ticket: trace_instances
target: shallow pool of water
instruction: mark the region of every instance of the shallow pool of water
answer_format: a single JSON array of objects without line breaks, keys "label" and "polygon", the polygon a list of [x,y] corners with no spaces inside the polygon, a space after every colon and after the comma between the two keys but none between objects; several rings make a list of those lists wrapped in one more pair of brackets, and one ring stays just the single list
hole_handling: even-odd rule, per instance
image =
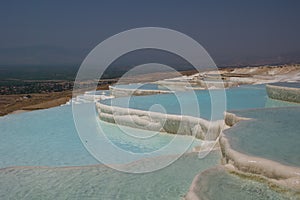
[{"label": "shallow pool of water", "polygon": [[193,179],[196,174],[218,164],[220,157],[219,153],[213,152],[203,159],[199,159],[196,154],[190,154],[182,157],[174,163],[163,169],[155,172],[143,174],[131,174],[119,172],[101,165],[100,166],[55,168],[25,168],[20,167],[14,168],[0,169],[0,199],[84,199],[102,199],[121,200],[128,199],[171,200],[180,200],[186,193]]},{"label": "shallow pool of water", "polygon": [[198,180],[196,184],[196,195],[204,199],[219,200],[230,200],[234,199],[241,200],[287,200],[295,200],[300,198],[300,196],[295,194],[291,192],[287,192],[283,193],[278,190],[274,190],[264,183],[248,179],[242,178],[236,175],[230,174],[222,168],[215,168],[204,172]]},{"label": "shallow pool of water", "polygon": [[[111,99],[102,101],[104,104],[123,107],[126,107],[143,110],[151,110],[153,105],[157,104],[163,107],[166,113],[173,114],[179,114],[192,116],[215,120],[223,118],[223,112],[225,111],[222,105],[226,104],[227,110],[237,110],[255,108],[290,106],[300,105],[298,104],[290,103],[269,99],[265,89],[265,85],[248,85],[234,88],[226,89],[226,96],[222,95],[223,91],[219,90],[211,90],[210,92],[206,90],[202,90],[182,92],[178,92],[170,94],[166,94],[142,96],[120,97],[122,98]],[[216,97],[214,100],[215,103],[213,109],[212,107],[211,96]],[[212,117],[211,109],[217,110]]]},{"label": "shallow pool of water", "polygon": [[279,108],[257,109],[233,112],[240,116],[250,118],[252,118],[252,120],[241,121],[236,125],[224,132],[228,138],[232,148],[238,151],[249,155],[261,157],[273,160],[285,164],[300,167],[300,148],[299,144],[300,138],[300,125],[299,121],[300,111],[300,107],[288,107],[284,108]]},{"label": "shallow pool of water", "polygon": [[[73,119],[72,110],[71,106],[62,106],[49,109],[35,111],[18,114],[8,115],[0,118],[0,132],[1,142],[0,149],[1,155],[0,164],[0,168],[12,166],[78,166],[94,164],[100,163],[86,150],[78,136]],[[102,129],[113,144],[120,148],[133,153],[145,153],[154,151],[163,147],[173,140],[175,136],[167,134],[158,134],[154,132],[141,130],[128,127],[121,127],[114,124],[105,123],[99,121],[97,116],[84,116],[85,119],[93,119],[99,123]],[[181,136],[181,139],[176,140],[177,147],[190,141],[192,138]],[[162,153],[170,154],[178,154],[178,149],[172,148]],[[140,136],[144,138],[151,137],[148,139],[141,139],[129,136],[125,134],[127,132],[134,136]],[[195,140],[191,147],[196,146],[201,144],[201,140]],[[111,153],[105,151],[105,146],[100,147],[104,153]],[[75,105],[83,109],[85,104]],[[126,162],[126,160],[117,160],[121,163]],[[85,131],[90,131],[88,126]]]}]

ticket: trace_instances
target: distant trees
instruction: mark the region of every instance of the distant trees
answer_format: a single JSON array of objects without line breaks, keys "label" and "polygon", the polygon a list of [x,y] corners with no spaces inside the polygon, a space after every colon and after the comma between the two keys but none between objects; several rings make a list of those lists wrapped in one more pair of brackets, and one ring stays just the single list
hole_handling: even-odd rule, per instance
[{"label": "distant trees", "polygon": [[[69,81],[64,81],[58,82],[48,81],[50,82],[45,81],[41,82],[42,81],[28,81],[30,82],[22,81],[7,81],[3,82],[3,80],[0,85],[0,95],[19,94],[42,93],[59,92],[60,92],[73,89],[73,82]],[[26,97],[29,98],[31,97]]]}]

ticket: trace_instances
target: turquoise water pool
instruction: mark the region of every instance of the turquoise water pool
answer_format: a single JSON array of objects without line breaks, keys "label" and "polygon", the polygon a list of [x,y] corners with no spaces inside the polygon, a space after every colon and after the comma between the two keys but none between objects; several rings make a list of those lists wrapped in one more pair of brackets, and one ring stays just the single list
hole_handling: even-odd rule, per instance
[{"label": "turquoise water pool", "polygon": [[300,167],[300,147],[299,143],[300,139],[300,125],[299,121],[300,111],[300,107],[291,107],[289,108],[256,109],[252,110],[240,111],[234,111],[237,115],[249,118],[253,118],[253,120],[240,121],[238,124],[229,129],[224,132],[228,138],[231,146],[233,149],[245,154],[269,159],[288,165]]},{"label": "turquoise water pool", "polygon": [[[222,103],[223,99],[215,99],[215,101],[217,106],[213,109],[217,109],[220,105],[219,111],[213,116],[211,116],[211,96],[222,97],[222,91],[218,90],[211,90],[210,92],[206,90],[198,90],[196,91],[178,92],[170,94],[166,94],[142,96],[123,97],[114,99],[104,100],[102,102],[107,105],[113,105],[115,106],[126,107],[143,110],[149,110],[153,105],[158,104],[162,106],[165,109],[166,113],[173,114],[180,114],[193,116],[208,119],[212,118],[214,120],[223,118],[223,112],[225,111],[222,107]],[[269,99],[265,89],[265,85],[250,85],[248,86],[243,86],[227,89],[226,92],[227,110],[237,110],[255,108],[257,108],[287,106],[300,105]],[[198,104],[198,105],[195,105],[195,99]],[[195,94],[196,99],[193,98]],[[198,107],[199,106],[199,109],[194,109]]]},{"label": "turquoise water pool", "polygon": [[[195,175],[199,172],[207,169],[219,163],[221,157],[219,152],[213,152],[203,159],[199,159],[196,153],[185,155],[167,167],[152,173],[136,174],[122,173],[102,165],[85,149],[78,136],[74,125],[71,106],[63,106],[49,109],[5,116],[0,118],[0,134],[2,143],[0,147],[1,153],[0,168],[0,199],[116,199],[178,199],[186,193]],[[166,134],[157,134],[149,140],[142,142],[137,139],[128,139],[128,136],[122,134],[120,127],[98,121],[106,132],[114,144],[133,153],[153,151],[169,143],[175,136]],[[146,136],[153,132],[123,127],[132,134]],[[170,149],[165,156],[176,154],[177,149]],[[158,157],[152,157],[153,163],[162,162]],[[183,142],[187,137],[181,136]],[[201,140],[194,143],[200,145]],[[84,104],[78,105],[84,108]],[[177,148],[181,145],[179,141]],[[120,162],[115,164],[125,164]]]},{"label": "turquoise water pool", "polygon": [[98,164],[99,162],[92,157],[85,149],[78,136],[72,118],[71,106],[65,106],[48,109],[29,112],[18,114],[8,115],[0,118],[0,133],[1,141],[0,149],[1,153],[0,168],[12,166],[66,166],[75,165]]},{"label": "turquoise water pool", "polygon": [[24,199],[28,200],[37,199],[49,200],[58,199],[96,199],[119,200],[129,199],[170,200],[180,200],[186,193],[193,179],[196,174],[218,164],[220,157],[219,153],[215,152],[202,159],[198,159],[197,154],[190,154],[182,157],[174,163],[163,169],[155,172],[143,174],[131,174],[119,172],[101,165],[97,166],[58,168],[25,168],[20,167],[14,168],[0,169],[0,199]]},{"label": "turquoise water pool", "polygon": [[222,168],[215,168],[204,172],[200,177],[196,183],[196,193],[198,197],[201,197],[201,199],[222,200],[232,200],[234,199],[239,200],[243,199],[244,200],[295,200],[300,198],[300,196],[294,193],[290,192],[283,193],[275,190],[270,187],[266,184],[256,181],[242,178],[236,175],[231,174],[226,171]]},{"label": "turquoise water pool", "polygon": [[[2,142],[0,146],[1,155],[0,164],[0,168],[12,166],[78,166],[96,164],[100,163],[86,150],[78,136],[73,119],[72,110],[71,106],[63,106],[42,110],[10,115],[0,117],[0,136]],[[133,153],[145,153],[154,151],[163,147],[172,141],[175,136],[167,134],[157,134],[153,135],[155,132],[141,130],[128,127],[123,127],[98,121],[103,131],[108,134],[106,135],[117,147]],[[177,136],[182,138],[177,140],[175,144],[178,148],[186,142],[190,142],[191,139],[183,136]],[[178,153],[178,149],[172,148],[161,154],[174,154]],[[150,135],[152,137],[145,140],[126,135],[125,132],[145,138]],[[190,148],[201,144],[201,140],[195,140]],[[106,146],[101,146],[100,150],[105,152]],[[85,104],[77,105],[84,110]],[[125,158],[124,160],[117,160],[121,163],[127,162]],[[86,131],[89,131],[89,127],[86,127]],[[100,142],[99,145],[105,145]],[[95,116],[93,117],[99,119]]]}]

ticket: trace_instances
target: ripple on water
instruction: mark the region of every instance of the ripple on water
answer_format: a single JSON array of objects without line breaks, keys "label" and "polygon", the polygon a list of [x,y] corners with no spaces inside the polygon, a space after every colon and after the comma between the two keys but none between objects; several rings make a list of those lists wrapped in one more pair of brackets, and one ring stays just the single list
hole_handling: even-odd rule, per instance
[{"label": "ripple on water", "polygon": [[241,121],[236,125],[224,132],[229,141],[230,145],[234,150],[252,156],[260,157],[272,160],[287,165],[298,167],[300,167],[300,147],[299,143],[300,139],[300,125],[299,121],[300,111],[300,106],[296,107],[274,108],[237,111],[232,112],[239,116],[249,118],[253,118],[253,120],[249,120]]},{"label": "ripple on water", "polygon": [[55,168],[27,168],[21,167],[0,169],[0,199],[92,199],[151,199],[155,200],[160,199],[165,199],[169,200],[176,199],[178,200],[185,195],[195,175],[219,163],[220,156],[218,152],[213,152],[203,159],[198,159],[196,153],[185,155],[169,166],[165,168],[155,172],[143,174],[131,174],[119,172],[101,165],[100,166]]},{"label": "ripple on water", "polygon": [[295,200],[300,198],[299,194],[296,194],[291,191],[287,192],[281,192],[274,190],[264,183],[252,180],[239,177],[239,176],[228,173],[224,168],[220,167],[215,167],[217,168],[210,169],[202,173],[195,182],[195,186],[194,191],[196,195],[202,199],[213,199],[232,200],[234,199],[241,200],[239,199],[246,200]]}]

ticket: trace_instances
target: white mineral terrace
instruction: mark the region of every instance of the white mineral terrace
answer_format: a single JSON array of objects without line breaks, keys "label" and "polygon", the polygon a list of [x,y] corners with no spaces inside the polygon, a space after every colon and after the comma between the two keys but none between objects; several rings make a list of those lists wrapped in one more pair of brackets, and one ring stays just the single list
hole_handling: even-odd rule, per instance
[{"label": "white mineral terrace", "polygon": [[163,94],[172,93],[172,91],[164,90],[154,90],[138,89],[122,88],[118,88],[114,86],[109,86],[109,88],[113,96],[118,97],[128,96],[135,95],[133,96],[146,95],[159,94]]},{"label": "white mineral terrace", "polygon": [[219,135],[224,126],[224,122],[225,121],[221,120],[210,122],[204,119],[190,116],[166,114],[156,112],[146,111],[128,108],[124,108],[113,106],[105,105],[97,101],[96,105],[100,119],[107,122],[114,123],[131,127],[149,130],[156,131],[165,132],[173,134],[187,135],[194,136],[199,139],[206,140],[215,140]]},{"label": "white mineral terrace", "polygon": [[[225,134],[221,133],[219,141],[221,149],[225,164],[231,165],[237,170],[248,173],[262,175],[268,178],[273,182],[279,185],[286,187],[292,188],[300,191],[300,168],[284,165],[280,163],[270,160],[258,157],[246,155],[237,151],[232,149],[229,141]],[[227,113],[225,119],[226,125],[232,126],[242,120],[247,120],[246,118],[242,118],[235,115],[231,113]]]},{"label": "white mineral terrace", "polygon": [[266,87],[267,93],[269,97],[275,99],[285,101],[300,103],[300,83],[297,83],[299,84],[294,84],[298,86],[299,87],[293,87],[293,85],[290,85],[289,87],[288,83],[285,87],[285,85],[267,84]]}]

